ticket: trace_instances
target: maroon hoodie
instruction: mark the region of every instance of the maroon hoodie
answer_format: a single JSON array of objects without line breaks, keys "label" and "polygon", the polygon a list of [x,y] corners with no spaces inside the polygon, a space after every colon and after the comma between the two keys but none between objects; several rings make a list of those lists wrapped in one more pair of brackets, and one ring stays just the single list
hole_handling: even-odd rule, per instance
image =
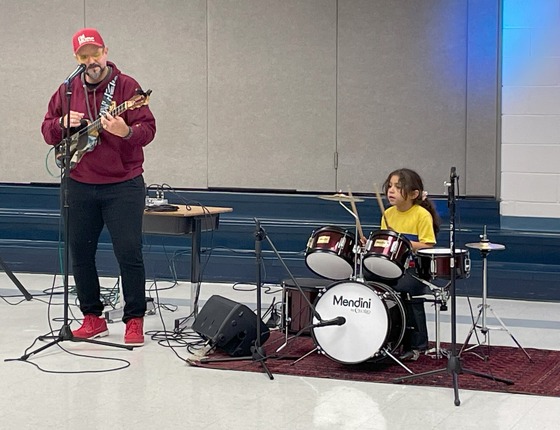
[{"label": "maroon hoodie", "polygon": [[[126,139],[101,131],[99,142],[92,152],[87,152],[76,166],[70,171],[70,177],[80,182],[92,184],[104,184],[122,182],[142,174],[144,157],[143,147],[149,144],[154,138],[156,130],[155,119],[147,105],[139,108],[125,111],[120,115],[132,129],[132,135]],[[105,89],[114,76],[118,74],[113,100],[118,105],[133,98],[140,86],[132,77],[124,74],[111,62],[107,62],[107,66],[112,68],[111,73],[93,90],[88,89],[83,80],[83,75],[79,78],[74,79],[71,84],[72,93],[70,110],[84,113],[84,118],[93,122],[98,116]],[[42,125],[41,130],[46,142],[51,145],[56,145],[62,140],[63,130],[59,123],[60,118],[66,114],[67,108],[65,85],[62,84],[51,98]]]}]

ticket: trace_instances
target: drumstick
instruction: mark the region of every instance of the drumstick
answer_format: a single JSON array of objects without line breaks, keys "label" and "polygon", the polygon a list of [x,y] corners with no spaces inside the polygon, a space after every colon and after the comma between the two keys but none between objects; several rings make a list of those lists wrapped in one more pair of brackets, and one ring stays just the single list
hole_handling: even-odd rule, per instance
[{"label": "drumstick", "polygon": [[378,183],[374,183],[374,188],[378,204],[380,209],[381,215],[384,215],[385,208],[384,207],[379,191],[377,184]]},{"label": "drumstick", "polygon": [[380,210],[382,217],[385,221],[386,225],[389,230],[392,230],[388,223],[386,218],[385,215],[385,210],[379,191],[377,184],[378,183],[374,183],[374,188],[377,200]]},{"label": "drumstick", "polygon": [[365,239],[362,229],[354,199],[351,192],[350,187],[348,189],[348,194],[350,198],[350,201],[353,213],[355,214],[356,220],[356,224],[357,226],[360,239]]}]

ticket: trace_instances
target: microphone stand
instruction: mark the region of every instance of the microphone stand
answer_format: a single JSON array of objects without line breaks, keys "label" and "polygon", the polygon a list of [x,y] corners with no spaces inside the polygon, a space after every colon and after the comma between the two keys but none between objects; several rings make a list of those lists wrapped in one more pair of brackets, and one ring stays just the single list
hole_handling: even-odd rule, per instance
[{"label": "microphone stand", "polygon": [[262,348],[261,333],[262,313],[261,308],[262,274],[261,275],[262,259],[262,240],[266,237],[266,233],[260,224],[260,221],[254,218],[256,224],[255,237],[256,274],[256,288],[257,298],[256,296],[257,310],[256,338],[250,349],[252,354],[250,357],[238,357],[210,359],[204,358],[200,360],[201,363],[222,362],[250,360],[260,363],[270,380],[275,379],[264,361],[268,358],[263,347]]},{"label": "microphone stand", "polygon": [[446,368],[421,373],[394,379],[393,382],[397,383],[424,376],[439,374],[445,372],[449,373],[452,377],[454,393],[454,403],[456,407],[460,405],[458,386],[458,375],[464,373],[512,385],[513,381],[497,377],[472,370],[462,367],[461,358],[457,353],[456,338],[456,292],[455,247],[455,216],[456,210],[455,183],[458,178],[455,167],[451,167],[450,181],[445,183],[448,188],[448,202],[450,222],[450,242],[451,256],[450,264],[451,278],[450,287],[451,309],[451,349]]},{"label": "microphone stand", "polygon": [[[261,279],[262,257],[262,240],[266,239],[278,259],[287,272],[293,282],[310,308],[313,316],[320,322],[312,326],[319,327],[326,323],[326,325],[343,325],[343,321],[336,319],[332,321],[326,321],[321,318],[315,307],[304,293],[299,283],[285,263],[283,259],[266,232],[261,226],[260,222],[257,218],[253,218],[256,224],[255,239],[255,249],[257,269],[256,273],[257,297],[257,337],[253,346],[251,347],[252,355],[248,357],[216,358],[216,359],[203,358],[199,361],[202,363],[240,361],[250,359],[254,361],[259,362],[269,377],[270,381],[274,379],[265,362],[268,357],[265,353],[265,351],[261,344],[261,329],[260,324],[262,320],[261,315],[261,295],[262,283]],[[276,353],[286,346],[287,342],[276,350]],[[305,329],[301,329],[294,337],[298,337]],[[310,353],[316,350],[314,348]]]},{"label": "microphone stand", "polygon": [[[118,344],[90,339],[80,338],[74,337],[70,327],[68,307],[69,307],[69,226],[68,180],[69,180],[71,155],[70,148],[71,141],[70,112],[72,91],[71,86],[73,78],[64,80],[65,87],[66,103],[67,110],[65,127],[63,129],[63,138],[60,144],[65,144],[64,161],[61,173],[61,214],[64,224],[63,247],[64,245],[63,262],[63,324],[57,336],[49,343],[23,355],[17,359],[8,359],[4,361],[27,361],[30,357],[63,341],[82,342],[133,350],[134,346]],[[43,341],[48,336],[42,336],[38,338]]]}]

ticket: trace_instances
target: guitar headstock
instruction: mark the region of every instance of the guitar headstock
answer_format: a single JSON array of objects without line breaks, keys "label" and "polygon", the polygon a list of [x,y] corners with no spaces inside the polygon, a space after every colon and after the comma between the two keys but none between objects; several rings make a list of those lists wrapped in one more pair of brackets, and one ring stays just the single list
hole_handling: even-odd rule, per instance
[{"label": "guitar headstock", "polygon": [[149,104],[149,100],[150,95],[152,92],[152,90],[148,90],[145,92],[140,89],[136,89],[137,95],[133,96],[132,98],[125,102],[126,108],[128,110],[136,109]]}]

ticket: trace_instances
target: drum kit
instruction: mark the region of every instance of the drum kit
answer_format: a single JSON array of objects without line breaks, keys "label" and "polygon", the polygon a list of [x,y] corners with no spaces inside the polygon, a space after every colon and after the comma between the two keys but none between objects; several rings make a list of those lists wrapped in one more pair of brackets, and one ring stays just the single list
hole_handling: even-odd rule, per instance
[{"label": "drum kit", "polygon": [[[283,312],[282,324],[286,337],[285,343],[277,349],[282,349],[288,343],[288,334],[310,334],[317,347],[304,356],[300,360],[316,350],[337,362],[351,364],[380,360],[389,357],[411,373],[394,355],[404,336],[406,325],[405,307],[399,293],[381,282],[365,281],[364,273],[389,281],[397,281],[413,263],[416,268],[416,278],[428,287],[426,293],[435,295],[436,311],[436,358],[442,357],[439,339],[439,304],[444,310],[448,297],[448,283],[444,287],[436,285],[433,281],[450,279],[452,274],[450,249],[436,248],[422,250],[414,255],[411,243],[404,235],[391,230],[376,230],[365,239],[354,203],[364,201],[340,192],[333,195],[318,197],[325,200],[337,202],[355,218],[355,232],[332,225],[321,227],[312,232],[306,246],[305,261],[307,267],[322,279],[300,278],[300,286],[289,280],[283,281]],[[468,250],[457,249],[455,255],[456,278],[467,278],[470,274],[470,260]],[[320,324],[321,321],[338,321],[345,321],[341,324]],[[351,203],[351,210],[344,203]]]}]

